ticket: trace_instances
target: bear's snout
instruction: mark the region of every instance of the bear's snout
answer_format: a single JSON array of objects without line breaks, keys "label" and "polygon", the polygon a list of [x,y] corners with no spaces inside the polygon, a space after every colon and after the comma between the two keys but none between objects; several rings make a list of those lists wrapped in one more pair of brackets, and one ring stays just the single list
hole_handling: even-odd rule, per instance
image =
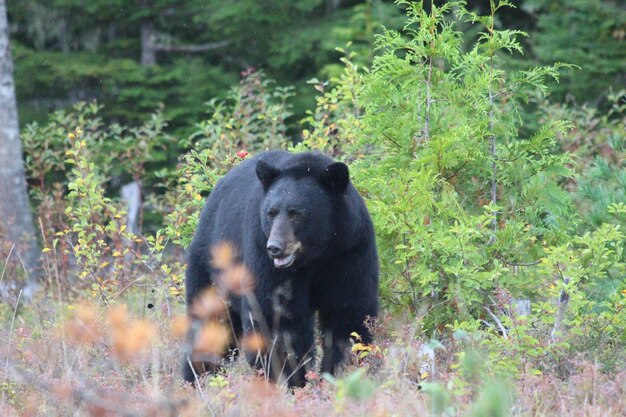
[{"label": "bear's snout", "polygon": [[267,253],[272,260],[275,268],[286,268],[292,265],[296,259],[296,253],[301,247],[300,243],[296,241],[293,227],[289,221],[285,216],[278,216],[273,222],[269,237],[266,246]]},{"label": "bear's snout", "polygon": [[273,220],[268,239],[266,245],[266,249],[269,256],[274,259],[283,258],[294,254],[295,250],[294,244],[296,240],[293,227],[287,216],[280,214]]},{"label": "bear's snout", "polygon": [[268,240],[266,248],[270,257],[274,258],[278,258],[283,257],[285,249],[285,243],[284,241],[274,240]]}]

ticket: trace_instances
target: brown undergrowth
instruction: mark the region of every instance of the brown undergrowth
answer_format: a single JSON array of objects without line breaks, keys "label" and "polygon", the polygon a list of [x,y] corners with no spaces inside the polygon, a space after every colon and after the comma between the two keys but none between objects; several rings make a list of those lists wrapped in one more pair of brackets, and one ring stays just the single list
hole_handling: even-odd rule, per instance
[{"label": "brown undergrowth", "polygon": [[[251,416],[462,416],[466,415],[557,416],[622,416],[626,407],[626,372],[606,374],[594,363],[571,361],[571,374],[564,380],[552,374],[522,374],[514,380],[499,379],[486,371],[470,375],[464,373],[472,355],[453,340],[436,350],[436,372],[423,372],[424,366],[428,359],[421,355],[423,345],[416,327],[397,318],[383,317],[375,324],[376,344],[369,351],[361,346],[354,349],[349,363],[341,375],[331,378],[312,371],[307,374],[308,383],[304,388],[293,391],[265,381],[260,371],[251,369],[241,358],[233,358],[222,372],[204,377],[196,389],[182,382],[179,372],[181,349],[187,326],[183,306],[177,303],[171,311],[156,304],[151,308],[141,308],[143,291],[137,288],[116,304],[100,306],[91,302],[55,299],[47,290],[41,291],[34,302],[20,305],[14,310],[4,309],[0,349],[0,416]],[[209,337],[215,344],[220,338]]]}]

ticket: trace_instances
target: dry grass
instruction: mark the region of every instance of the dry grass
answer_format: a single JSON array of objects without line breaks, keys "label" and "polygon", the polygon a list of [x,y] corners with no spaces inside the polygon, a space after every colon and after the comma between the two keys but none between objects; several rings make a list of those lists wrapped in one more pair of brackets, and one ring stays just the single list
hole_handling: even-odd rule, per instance
[{"label": "dry grass", "polygon": [[[268,383],[240,359],[234,359],[223,373],[206,377],[197,389],[183,383],[179,374],[180,353],[185,323],[180,317],[184,306],[176,305],[171,319],[167,309],[153,308],[142,312],[133,307],[133,299],[140,300],[141,295],[128,293],[127,306],[98,307],[91,303],[60,303],[43,291],[35,302],[21,305],[16,311],[6,307],[2,312],[5,324],[0,334],[2,363],[0,369],[0,416],[203,416],[383,416],[478,415],[488,391],[490,377],[484,375],[471,386],[449,367],[456,361],[453,349],[438,352],[438,372],[427,379],[438,383],[424,392],[420,387],[422,360],[417,353],[421,345],[414,328],[393,320],[383,320],[379,325],[377,343],[383,354],[352,362],[339,379],[332,383],[312,371],[308,375],[309,382],[305,388],[290,392],[285,388]],[[575,370],[567,380],[561,380],[552,375],[523,375],[513,382],[514,390],[504,393],[514,399],[504,415],[520,416],[623,416],[626,412],[626,372],[611,375],[603,374],[597,366],[584,362],[573,364]],[[366,376],[355,375],[354,370],[364,367],[372,368]]]}]

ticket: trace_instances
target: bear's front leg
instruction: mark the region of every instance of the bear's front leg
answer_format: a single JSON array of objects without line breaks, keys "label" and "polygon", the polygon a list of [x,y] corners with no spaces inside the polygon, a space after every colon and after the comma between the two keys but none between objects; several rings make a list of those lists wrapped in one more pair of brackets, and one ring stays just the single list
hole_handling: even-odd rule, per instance
[{"label": "bear's front leg", "polygon": [[305,374],[311,367],[315,353],[314,332],[314,317],[311,315],[307,318],[302,317],[297,320],[293,320],[285,319],[275,333],[275,338],[276,342],[273,353],[277,359],[277,366],[280,367],[280,377],[271,377],[279,382],[286,382],[289,387],[302,387],[305,383]]},{"label": "bear's front leg", "polygon": [[363,343],[368,344],[372,342],[372,337],[370,332],[367,328],[364,323],[368,316],[374,316],[361,307],[343,307],[332,310],[320,311],[319,314],[320,325],[323,338],[323,356],[321,368],[321,372],[326,372],[334,375],[342,364],[347,353],[350,347],[350,334],[355,331],[361,338]]},{"label": "bear's front leg", "polygon": [[280,383],[285,383],[290,387],[300,387],[304,385],[306,371],[310,368],[314,355],[314,327],[315,323],[314,312],[308,308],[308,302],[304,302],[293,292],[298,292],[297,288],[292,292],[290,287],[287,292],[284,288],[277,288],[271,297],[263,299],[264,302],[257,302],[257,298],[252,299],[248,298],[243,305],[244,316],[246,320],[244,324],[245,334],[244,339],[256,333],[263,336],[263,350],[248,350],[244,341],[244,348],[248,362],[253,366],[263,369],[267,378]]}]

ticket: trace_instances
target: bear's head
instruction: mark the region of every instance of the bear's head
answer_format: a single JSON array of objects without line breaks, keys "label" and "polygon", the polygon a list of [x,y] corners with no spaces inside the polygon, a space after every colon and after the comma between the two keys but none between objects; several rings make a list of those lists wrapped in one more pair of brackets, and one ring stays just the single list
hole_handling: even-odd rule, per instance
[{"label": "bear's head", "polygon": [[336,211],[341,202],[350,182],[348,167],[344,164],[339,162],[330,163],[324,167],[301,165],[285,169],[279,169],[260,159],[256,166],[256,174],[263,187],[265,194],[260,210],[261,224],[266,237],[266,249],[276,268],[300,267],[324,255],[329,249],[331,241],[337,237],[336,222]]}]

